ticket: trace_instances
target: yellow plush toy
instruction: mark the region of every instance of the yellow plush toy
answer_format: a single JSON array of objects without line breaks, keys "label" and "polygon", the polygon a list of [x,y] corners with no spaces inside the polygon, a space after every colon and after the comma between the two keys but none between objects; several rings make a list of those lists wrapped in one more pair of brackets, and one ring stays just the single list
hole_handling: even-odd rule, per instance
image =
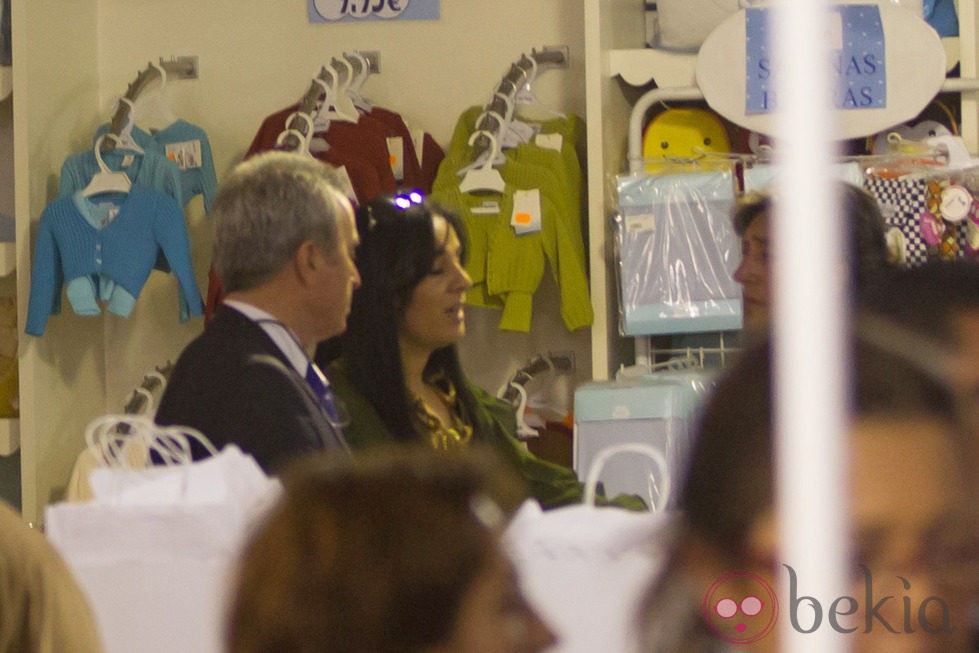
[{"label": "yellow plush toy", "polygon": [[666,170],[698,170],[713,169],[719,166],[699,161],[705,154],[713,152],[731,152],[731,147],[727,131],[720,117],[711,110],[693,107],[668,108],[653,118],[645,130],[643,142],[643,150],[647,172],[662,172]]}]

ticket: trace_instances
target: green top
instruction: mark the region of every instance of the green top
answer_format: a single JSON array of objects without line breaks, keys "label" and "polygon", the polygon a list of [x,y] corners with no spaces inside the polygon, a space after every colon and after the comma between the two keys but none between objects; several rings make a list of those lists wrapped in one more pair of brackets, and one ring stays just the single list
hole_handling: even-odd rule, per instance
[{"label": "green top", "polygon": [[[474,421],[491,425],[488,429],[475,430],[472,440],[490,443],[499,454],[516,469],[525,482],[526,495],[535,498],[545,509],[581,502],[584,489],[572,469],[536,458],[516,437],[516,420],[512,407],[466,380],[466,386],[476,399],[476,409],[481,414]],[[374,446],[396,442],[395,438],[371,404],[355,387],[346,373],[342,359],[330,365],[328,375],[333,390],[344,403],[350,415],[350,424],[343,428],[347,442],[354,452]],[[618,506],[634,509],[646,509],[645,505],[639,497],[621,496],[614,501]]]},{"label": "green top", "polygon": [[[467,143],[483,107],[473,107],[463,113],[457,123],[449,149],[433,184],[431,197],[459,214],[465,223],[468,238],[466,269],[474,283],[466,298],[467,303],[504,309],[498,328],[526,332],[531,330],[533,298],[548,265],[560,291],[562,318],[570,331],[592,325],[594,316],[589,293],[585,247],[582,232],[582,172],[574,145],[582,132],[580,119],[574,117],[549,121],[540,125],[541,135],[561,135],[561,150],[557,151],[532,142],[504,150],[505,162],[496,167],[507,185],[503,193],[462,193],[457,171],[474,160],[473,147]],[[514,195],[518,190],[540,190],[541,231],[517,234],[511,224],[514,207]]]}]

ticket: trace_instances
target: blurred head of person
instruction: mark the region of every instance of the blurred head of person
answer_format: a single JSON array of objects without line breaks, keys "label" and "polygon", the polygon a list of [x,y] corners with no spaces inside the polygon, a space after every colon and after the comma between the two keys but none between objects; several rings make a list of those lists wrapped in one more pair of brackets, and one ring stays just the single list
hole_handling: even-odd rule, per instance
[{"label": "blurred head of person", "polygon": [[[906,332],[889,322],[866,319],[852,347],[853,386],[847,473],[850,503],[840,507],[841,519],[848,518],[852,531],[851,592],[860,607],[836,620],[840,628],[853,629],[847,640],[853,651],[894,651],[964,650],[969,636],[969,595],[975,591],[977,524],[966,489],[971,470],[964,462],[964,439],[958,411],[960,400],[940,376],[948,351],[919,342],[922,357],[907,359]],[[791,560],[779,560],[775,495],[772,354],[767,340],[746,351],[742,359],[725,374],[706,405],[678,502],[682,513],[664,572],[649,592],[644,612],[652,651],[693,651],[712,642],[747,642],[746,635],[766,625],[774,607],[767,601],[745,607],[742,597],[764,598],[764,587],[785,598],[789,593]],[[744,646],[747,651],[779,650],[777,628]],[[875,602],[888,595],[896,597],[877,607],[879,618],[866,619],[867,581],[874,586]],[[822,597],[822,628],[830,628],[827,609],[837,597]],[[729,577],[728,597],[715,596],[711,587]],[[797,577],[797,594],[805,595],[806,577]],[[799,622],[809,628],[815,619],[810,611]],[[791,606],[783,604],[778,619],[788,619]],[[914,632],[904,632],[907,618]],[[719,601],[724,598],[736,600],[724,606]],[[751,575],[730,577],[740,570]]]},{"label": "blurred head of person", "polygon": [[928,339],[937,339],[953,348],[955,353],[950,370],[961,390],[975,399],[979,399],[979,262],[965,259],[957,259],[952,261],[931,260],[920,266],[912,268],[890,267],[863,295],[863,305],[866,310],[888,317]]},{"label": "blurred head of person", "polygon": [[[776,199],[768,192],[748,193],[740,202],[733,217],[735,230],[741,240],[742,258],[733,278],[742,285],[743,311],[745,330],[762,333],[771,326],[773,311],[773,285],[772,274],[776,253],[771,248],[772,237],[771,222]],[[841,212],[845,219],[845,237],[848,242],[844,260],[848,269],[850,291],[857,294],[887,266],[887,251],[883,218],[875,199],[865,191],[849,183],[838,182],[837,187]]]},{"label": "blurred head of person", "polygon": [[351,463],[314,458],[299,463],[283,476],[284,496],[251,540],[242,559],[229,630],[230,651],[357,652],[532,653],[552,645],[554,636],[523,599],[512,565],[501,550],[499,538],[507,512],[516,506],[512,480],[487,451],[445,456],[422,446],[372,450]]}]

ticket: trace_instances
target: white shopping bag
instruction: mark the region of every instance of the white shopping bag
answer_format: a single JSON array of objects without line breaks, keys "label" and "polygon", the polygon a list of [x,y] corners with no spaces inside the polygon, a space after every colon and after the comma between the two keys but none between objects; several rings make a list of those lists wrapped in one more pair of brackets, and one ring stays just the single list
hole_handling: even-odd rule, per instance
[{"label": "white shopping bag", "polygon": [[[543,511],[535,501],[525,501],[507,529],[503,540],[517,569],[523,591],[532,605],[555,632],[559,641],[551,651],[563,653],[594,653],[598,651],[629,653],[636,650],[638,631],[637,612],[641,598],[660,569],[665,553],[663,549],[670,515],[660,510],[642,513],[614,507],[595,507],[594,490],[599,470],[610,455],[626,451],[637,451],[654,458],[664,473],[667,468],[661,454],[641,445],[619,445],[598,456],[586,486],[586,499],[584,504]],[[668,480],[664,475],[661,482],[662,499],[668,494]]]},{"label": "white shopping bag", "polygon": [[93,609],[107,653],[222,652],[223,629],[232,570],[252,525],[274,501],[281,489],[277,480],[268,478],[253,459],[231,444],[213,457],[199,462],[143,469],[99,468],[89,477],[95,498],[87,503],[61,503],[47,507],[45,531],[76,576]]}]

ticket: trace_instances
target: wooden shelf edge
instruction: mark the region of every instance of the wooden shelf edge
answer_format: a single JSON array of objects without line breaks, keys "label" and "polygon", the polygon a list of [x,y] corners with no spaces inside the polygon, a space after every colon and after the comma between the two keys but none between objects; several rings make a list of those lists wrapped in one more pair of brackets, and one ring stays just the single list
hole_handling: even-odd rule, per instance
[{"label": "wooden shelf edge", "polygon": [[12,67],[6,66],[0,66],[0,101],[4,100],[11,94],[12,88]]},{"label": "wooden shelf edge", "polygon": [[20,443],[19,432],[19,418],[0,418],[0,456],[8,456],[16,452],[19,448]]},{"label": "wooden shelf edge", "polygon": [[16,250],[15,243],[9,242],[0,242],[0,276],[7,276],[14,272],[16,268]]}]

